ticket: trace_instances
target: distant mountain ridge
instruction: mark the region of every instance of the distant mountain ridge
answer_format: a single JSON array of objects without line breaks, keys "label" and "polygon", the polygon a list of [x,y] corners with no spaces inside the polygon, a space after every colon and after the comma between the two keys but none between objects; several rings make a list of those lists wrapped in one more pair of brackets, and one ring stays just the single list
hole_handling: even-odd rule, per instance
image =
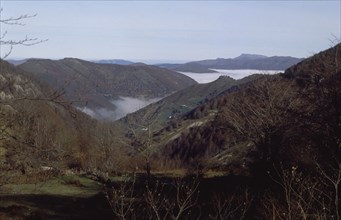
[{"label": "distant mountain ridge", "polygon": [[28,60],[26,59],[18,60],[20,59],[16,60],[18,59],[10,59],[5,61],[7,61],[7,62],[12,64],[16,66],[24,63]]},{"label": "distant mountain ridge", "polygon": [[251,54],[242,54],[235,58],[231,58],[227,59],[223,58],[211,59],[191,62],[183,64],[160,64],[159,66],[173,70],[183,72],[208,73],[217,72],[211,69],[246,69],[269,70],[284,70],[297,63],[303,60],[299,58],[287,56],[274,56],[268,57],[263,55]]},{"label": "distant mountain ridge", "polygon": [[104,59],[106,60],[101,60],[91,61],[93,62],[101,64],[112,64],[125,65],[129,65],[135,63],[133,62],[121,59]]},{"label": "distant mountain ridge", "polygon": [[267,58],[267,56],[255,54],[243,54],[245,53],[242,54],[239,56],[233,59],[241,59],[250,60],[254,60],[258,59]]}]

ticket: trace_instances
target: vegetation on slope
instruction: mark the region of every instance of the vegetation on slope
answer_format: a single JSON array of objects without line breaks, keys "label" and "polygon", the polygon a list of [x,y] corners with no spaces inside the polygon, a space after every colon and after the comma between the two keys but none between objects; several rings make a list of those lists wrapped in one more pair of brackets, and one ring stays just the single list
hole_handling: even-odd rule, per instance
[{"label": "vegetation on slope", "polygon": [[[1,89],[0,109],[1,117],[0,124],[1,128],[0,133],[0,144],[1,154],[0,158],[1,180],[1,184],[14,181],[25,183],[25,181],[29,181],[45,169],[51,169],[63,172],[67,169],[79,169],[90,170],[101,167],[102,171],[116,166],[114,164],[119,161],[124,161],[124,156],[120,157],[115,143],[117,143],[115,133],[110,125],[106,125],[95,120],[73,108],[70,103],[64,100],[59,93],[41,85],[36,81],[27,77],[26,74],[2,60],[1,65]],[[111,159],[114,155],[119,156],[117,159]]]},{"label": "vegetation on slope", "polygon": [[31,59],[18,67],[26,71],[31,76],[33,76],[42,82],[44,82],[56,90],[65,93],[64,97],[69,101],[74,102],[76,106],[86,106],[89,108],[104,108],[110,110],[116,109],[112,101],[120,96],[129,97],[140,97],[149,98],[162,97],[191,85],[196,84],[196,82],[190,78],[181,74],[171,71],[152,66],[144,65],[127,65],[99,64],[71,58],[67,58],[59,61]]},{"label": "vegetation on slope", "polygon": [[[272,76],[263,76],[244,84],[232,87],[218,94],[208,94],[208,99],[203,101],[199,106],[176,120],[174,126],[166,127],[154,133],[149,123],[132,146],[129,137],[114,137],[119,133],[112,128],[96,122],[69,106],[62,98],[53,96],[54,92],[41,86],[7,63],[1,62],[1,125],[0,160],[2,188],[14,189],[18,186],[6,184],[15,181],[28,189],[31,183],[47,181],[45,169],[50,170],[52,175],[57,176],[69,169],[73,168],[73,172],[87,171],[105,186],[107,200],[113,215],[121,219],[133,217],[152,218],[196,219],[200,218],[231,219],[340,219],[341,144],[341,71],[340,67],[341,43],[334,47],[318,54],[288,69],[285,73]],[[195,174],[195,179],[155,179],[152,171],[158,167],[163,169],[186,168],[190,173]],[[135,175],[131,182],[113,181],[104,173],[118,174],[126,170],[145,171],[146,175],[135,181]],[[227,176],[217,182],[206,182],[202,174],[210,170],[218,170]],[[86,185],[84,181],[71,179],[67,184]],[[179,97],[188,100],[187,93]],[[214,196],[212,189],[218,190]]]},{"label": "vegetation on slope", "polygon": [[123,129],[129,132],[129,129],[137,129],[148,126],[150,123],[154,132],[173,124],[189,112],[212,99],[228,89],[245,83],[254,80],[262,75],[253,75],[239,80],[235,80],[227,76],[222,76],[213,82],[205,84],[197,84],[172,94],[172,95],[166,97],[159,101],[139,110],[116,122],[118,124],[124,127]]},{"label": "vegetation on slope", "polygon": [[[334,58],[340,56],[340,44],[333,48],[312,57],[287,70],[284,74],[272,76],[265,76],[250,83],[237,90],[231,90],[198,107],[188,115],[189,119],[199,119],[213,111],[217,112],[215,118],[207,123],[194,127],[180,138],[170,142],[165,149],[171,157],[179,157],[188,165],[189,159],[200,158],[207,158],[210,162],[217,159],[217,167],[221,162],[235,167],[236,164],[227,163],[225,155],[236,146],[249,146],[237,166],[248,168],[256,161],[265,161],[270,164],[275,162],[298,163],[306,165],[313,165],[315,159],[319,158],[326,149],[332,148],[337,149],[339,136],[340,102],[339,97],[340,61]],[[336,152],[328,150],[331,155],[337,155]],[[234,158],[233,154],[229,156]]]}]

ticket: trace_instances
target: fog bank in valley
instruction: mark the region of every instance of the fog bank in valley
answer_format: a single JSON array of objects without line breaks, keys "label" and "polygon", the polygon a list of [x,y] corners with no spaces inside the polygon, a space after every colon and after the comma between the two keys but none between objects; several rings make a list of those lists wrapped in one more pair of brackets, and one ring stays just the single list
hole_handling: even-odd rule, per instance
[{"label": "fog bank in valley", "polygon": [[258,70],[246,69],[236,70],[216,69],[212,69],[218,72],[216,73],[201,73],[183,72],[179,72],[181,73],[189,77],[190,77],[199,83],[208,83],[213,81],[217,79],[221,76],[228,76],[234,79],[241,79],[247,76],[254,74],[275,74],[284,71],[274,70]]},{"label": "fog bank in valley", "polygon": [[130,113],[134,112],[142,108],[143,108],[152,103],[159,101],[162,98],[156,98],[150,99],[142,98],[142,99],[130,97],[121,97],[118,99],[111,102],[117,107],[115,111],[115,116],[116,116],[115,120],[116,120],[125,116]]},{"label": "fog bank in valley", "polygon": [[119,97],[119,99],[113,100],[111,101],[113,105],[115,105],[116,109],[115,110],[111,110],[104,108],[87,108],[89,107],[78,108],[78,109],[94,118],[103,120],[107,120],[114,121],[119,119],[125,116],[130,113],[134,112],[152,103],[159,101],[162,98],[157,98],[149,99],[145,98],[123,97]]}]

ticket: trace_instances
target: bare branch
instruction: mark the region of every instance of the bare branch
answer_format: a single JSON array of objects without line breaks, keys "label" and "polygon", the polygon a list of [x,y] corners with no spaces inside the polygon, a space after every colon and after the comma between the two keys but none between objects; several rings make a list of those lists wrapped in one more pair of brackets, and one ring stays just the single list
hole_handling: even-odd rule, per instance
[{"label": "bare branch", "polygon": [[[15,46],[21,45],[24,46],[31,46],[42,43],[47,41],[47,39],[41,40],[37,38],[31,38],[26,35],[23,39],[17,40],[10,39],[6,39],[8,32],[6,29],[3,33],[0,33],[0,46],[8,46],[9,48],[8,50],[0,59],[5,59],[12,53],[14,45]],[[37,14],[31,15],[26,14],[17,16],[18,17],[11,17],[3,19],[1,19],[1,15],[3,11],[3,8],[0,8],[0,24],[3,25],[14,25],[25,26],[26,24],[22,22],[23,20],[35,17],[37,16]]]},{"label": "bare branch", "polygon": [[[16,17],[10,17],[5,19],[1,19],[0,17],[0,23],[2,23],[8,25],[16,25],[25,26],[26,24],[21,22],[22,20],[35,17],[38,15],[36,14],[31,15],[27,14],[23,14],[25,15],[20,15]],[[3,8],[0,8],[0,15],[3,11]]]}]

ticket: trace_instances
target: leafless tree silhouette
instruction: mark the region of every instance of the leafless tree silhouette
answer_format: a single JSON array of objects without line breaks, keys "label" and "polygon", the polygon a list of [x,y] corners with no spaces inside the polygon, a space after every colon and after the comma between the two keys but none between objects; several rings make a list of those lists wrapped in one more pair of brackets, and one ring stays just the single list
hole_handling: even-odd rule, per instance
[{"label": "leafless tree silhouette", "polygon": [[2,26],[10,25],[23,26],[27,25],[23,22],[27,19],[33,18],[37,16],[37,14],[31,15],[27,14],[23,14],[15,17],[10,17],[4,18],[2,17],[3,13],[3,8],[0,8],[0,23],[1,27],[0,32],[0,46],[2,49],[6,46],[7,50],[4,54],[5,55],[1,55],[0,59],[6,59],[12,52],[14,47],[19,45],[24,46],[31,46],[47,41],[47,39],[45,39],[33,38],[26,35],[26,36],[22,38],[17,40],[9,39],[8,36],[8,31]]}]

